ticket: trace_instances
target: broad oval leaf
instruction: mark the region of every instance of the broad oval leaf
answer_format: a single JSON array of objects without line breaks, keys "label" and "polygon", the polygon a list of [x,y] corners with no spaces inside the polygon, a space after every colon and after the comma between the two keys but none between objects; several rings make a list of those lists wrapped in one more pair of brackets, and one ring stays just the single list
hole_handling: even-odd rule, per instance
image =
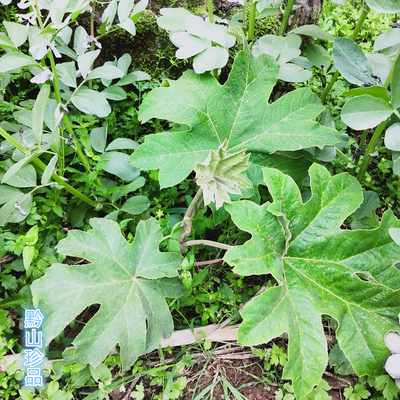
[{"label": "broad oval leaf", "polygon": [[287,82],[304,82],[310,79],[312,75],[312,72],[292,63],[286,63],[281,66],[278,77],[280,77],[278,78]]},{"label": "broad oval leaf", "polygon": [[129,163],[129,156],[126,154],[112,151],[105,153],[101,156],[101,161],[107,161],[103,164],[102,169],[112,174],[117,176],[123,180],[128,181],[133,181],[139,176],[140,172],[138,168],[136,168]]},{"label": "broad oval leaf", "polygon": [[354,41],[348,38],[336,38],[333,45],[332,56],[334,64],[343,77],[351,83],[361,86],[364,84],[375,84],[375,80],[371,77],[372,73],[371,67],[366,57],[362,51]]},{"label": "broad oval leaf", "polygon": [[9,37],[13,43],[17,48],[21,46],[26,40],[28,36],[28,27],[22,24],[17,23],[4,20],[3,24],[7,31]]},{"label": "broad oval leaf", "polygon": [[132,18],[134,22],[136,22],[140,15],[146,8],[148,6],[149,0],[141,0],[135,4],[131,13],[131,18]]},{"label": "broad oval leaf", "polygon": [[393,69],[393,73],[391,81],[391,94],[392,98],[391,102],[394,108],[400,108],[400,54],[396,58]]},{"label": "broad oval leaf", "polygon": [[374,97],[380,98],[388,102],[390,101],[390,96],[389,92],[386,87],[378,86],[373,86],[371,87],[362,87],[351,89],[343,93],[343,96],[349,96],[351,97],[364,95],[365,94]]},{"label": "broad oval leaf", "polygon": [[383,84],[387,78],[392,65],[392,60],[387,56],[383,54],[377,53],[367,53],[366,56],[371,66],[374,76],[378,77],[377,81]]},{"label": "broad oval leaf", "polygon": [[391,150],[396,151],[400,151],[400,123],[395,123],[388,128],[385,134],[385,137],[384,142],[386,147]]},{"label": "broad oval leaf", "polygon": [[49,162],[42,174],[41,183],[42,185],[46,185],[49,182],[52,175],[55,171],[54,171],[58,160],[58,156],[56,153]]},{"label": "broad oval leaf", "polygon": [[115,85],[111,85],[103,90],[102,93],[106,98],[107,99],[112,100],[119,101],[123,100],[127,98],[127,95],[124,89],[123,89],[119,86]]},{"label": "broad oval leaf", "polygon": [[181,124],[181,126],[166,133],[146,136],[145,141],[131,156],[131,162],[139,168],[147,170],[160,169],[159,179],[161,187],[172,186],[182,181],[193,169],[196,162],[203,162],[211,150],[216,150],[225,139],[228,144],[228,151],[233,153],[244,149],[261,153],[272,153],[279,150],[297,150],[310,147],[332,145],[341,141],[341,135],[333,129],[327,128],[313,121],[324,109],[317,96],[308,89],[302,89],[291,92],[271,104],[266,103],[278,78],[279,65],[271,56],[262,55],[255,57],[247,50],[242,52],[236,57],[231,73],[225,85],[221,86],[211,74],[198,75],[191,71],[186,71],[178,81],[168,81],[168,86],[155,89],[146,96],[139,111],[139,118],[144,122],[152,118],[160,118]]},{"label": "broad oval leaf", "polygon": [[41,147],[43,132],[43,125],[45,109],[49,98],[50,92],[50,85],[44,84],[41,88],[37,97],[34,104],[32,111],[32,128],[35,139],[38,146]]},{"label": "broad oval leaf", "polygon": [[22,188],[36,186],[36,171],[33,166],[29,163],[41,153],[39,152],[23,158],[16,163],[11,166],[4,175],[2,179],[1,183],[6,183],[11,186]]},{"label": "broad oval leaf", "polygon": [[11,199],[4,204],[0,209],[0,226],[3,226],[8,223],[18,223],[24,220],[29,214],[32,204],[33,195],[29,193],[21,193],[18,197],[18,199]]},{"label": "broad oval leaf", "polygon": [[81,74],[84,79],[86,78],[94,62],[99,55],[100,54],[100,50],[93,50],[95,51],[90,51],[86,53],[82,54],[78,56],[78,67]]},{"label": "broad oval leaf", "polygon": [[396,47],[400,45],[400,30],[396,28],[392,28],[382,32],[376,39],[374,43],[374,50],[375,52],[389,49],[390,48]]},{"label": "broad oval leaf", "polygon": [[212,70],[221,68],[225,66],[228,60],[229,56],[228,50],[224,48],[220,47],[210,47],[200,53],[196,55],[193,61],[193,69],[197,74],[201,74],[207,71],[212,71]]},{"label": "broad oval leaf", "polygon": [[238,333],[238,341],[247,345],[266,343],[287,331],[289,338],[289,358],[284,370],[283,379],[292,379],[295,398],[303,398],[318,384],[327,364],[327,344],[321,319],[323,314],[332,316],[338,323],[336,335],[340,347],[358,375],[382,373],[384,361],[389,352],[385,345],[384,336],[390,330],[398,330],[398,307],[400,303],[400,272],[393,265],[400,260],[400,246],[394,243],[388,232],[389,227],[400,227],[400,223],[390,210],[384,214],[379,228],[371,230],[344,230],[340,228],[345,219],[358,208],[362,200],[362,188],[355,178],[346,173],[332,177],[325,167],[315,164],[310,169],[311,200],[304,204],[298,187],[290,177],[275,169],[264,169],[264,180],[274,201],[260,206],[249,201],[240,201],[225,206],[235,224],[242,230],[250,233],[253,237],[242,246],[235,246],[225,254],[224,260],[235,267],[234,271],[241,275],[256,275],[272,274],[279,284],[256,296],[242,312],[243,322]]},{"label": "broad oval leaf", "polygon": [[297,28],[289,32],[290,34],[294,34],[292,33],[310,36],[317,39],[334,41],[335,37],[330,34],[329,34],[319,27],[319,26],[311,24],[309,25],[304,25]]},{"label": "broad oval leaf", "polygon": [[129,53],[125,53],[119,58],[117,62],[117,66],[123,73],[125,75],[127,74],[129,67],[132,61],[132,58],[130,54]]},{"label": "broad oval leaf", "polygon": [[341,118],[344,123],[355,130],[361,130],[377,126],[380,122],[385,121],[394,111],[393,107],[386,100],[368,95],[362,95],[349,99],[342,108]]},{"label": "broad oval leaf", "polygon": [[85,53],[87,50],[86,43],[87,45],[87,38],[88,34],[86,30],[80,25],[75,29],[73,48],[77,55],[79,56]]},{"label": "broad oval leaf", "polygon": [[103,153],[105,149],[106,145],[107,138],[108,124],[106,123],[100,127],[93,128],[90,134],[90,143],[93,149],[99,153]]},{"label": "broad oval leaf", "polygon": [[118,17],[119,21],[123,22],[124,21],[128,18],[131,12],[134,5],[134,1],[132,0],[120,0],[119,4],[118,5]]},{"label": "broad oval leaf", "polygon": [[61,63],[56,65],[56,69],[58,74],[58,78],[66,85],[70,87],[75,88],[77,87],[76,78],[76,72],[75,63],[76,62],[72,61],[71,62],[67,62]]},{"label": "broad oval leaf", "polygon": [[397,0],[365,0],[365,1],[369,7],[373,10],[377,12],[384,13],[396,13],[400,12],[400,2]]},{"label": "broad oval leaf", "polygon": [[389,228],[389,233],[392,238],[395,242],[396,243],[400,246],[400,228]]},{"label": "broad oval leaf", "polygon": [[115,150],[127,149],[134,150],[138,148],[139,144],[136,142],[130,139],[126,138],[119,138],[115,139],[107,146],[106,151]]},{"label": "broad oval leaf", "polygon": [[112,194],[111,197],[112,201],[114,202],[118,200],[122,197],[144,186],[145,182],[145,178],[144,178],[140,176],[136,179],[130,183],[124,186],[113,187],[108,189],[107,192]]},{"label": "broad oval leaf", "polygon": [[161,16],[157,20],[158,26],[166,30],[173,31],[186,31],[185,19],[192,15],[189,11],[183,8],[163,8],[160,10]]},{"label": "broad oval leaf", "polygon": [[258,56],[261,54],[266,54],[270,55],[276,59],[280,54],[284,46],[286,41],[285,37],[273,35],[265,35],[260,38],[256,42],[252,49],[254,56]]},{"label": "broad oval leaf", "polygon": [[315,43],[310,43],[307,47],[304,52],[305,57],[307,57],[308,61],[313,65],[319,68],[325,68],[327,71],[329,67],[331,62],[331,58],[328,52],[321,45],[313,44]]},{"label": "broad oval leaf", "polygon": [[135,24],[132,19],[126,19],[126,20],[118,24],[118,26],[122,28],[132,35],[136,35],[136,29]]},{"label": "broad oval leaf", "polygon": [[71,102],[81,111],[88,114],[92,115],[96,115],[99,117],[105,117],[109,115],[111,111],[111,108],[105,96],[101,93],[94,90],[89,89],[83,86],[73,94],[71,98]]},{"label": "broad oval leaf", "polygon": [[152,78],[148,74],[142,71],[135,71],[133,72],[128,74],[120,79],[116,84],[120,86],[131,84],[131,83],[144,80],[149,80]]},{"label": "broad oval leaf", "polygon": [[117,0],[112,0],[108,5],[104,11],[101,18],[102,23],[106,23],[106,30],[108,30],[111,26],[114,20],[115,16],[117,12]]},{"label": "broad oval leaf", "polygon": [[88,80],[100,78],[106,78],[110,80],[118,78],[120,78],[125,74],[118,67],[110,65],[103,65],[103,66],[96,68],[91,72],[90,72],[86,78],[86,80]]},{"label": "broad oval leaf", "polygon": [[191,35],[186,32],[178,32],[171,35],[170,39],[173,44],[180,48],[176,52],[176,58],[183,59],[191,57],[205,50],[209,45],[207,41],[201,38]]},{"label": "broad oval leaf", "polygon": [[226,28],[220,25],[214,24],[207,22],[198,16],[191,15],[185,19],[186,29],[188,33],[195,36],[212,41],[226,48],[230,48],[234,45],[236,40],[235,37],[231,35],[226,32]]},{"label": "broad oval leaf", "polygon": [[19,189],[6,185],[4,185],[0,184],[0,205],[4,204],[11,200],[18,201],[18,200],[22,193]]},{"label": "broad oval leaf", "polygon": [[123,205],[122,204],[121,210],[133,215],[137,215],[142,213],[148,209],[150,205],[149,199],[145,196],[140,195],[129,198]]},{"label": "broad oval leaf", "polygon": [[43,326],[45,346],[71,321],[87,307],[93,304],[100,304],[100,310],[94,315],[74,341],[75,350],[74,359],[82,363],[89,363],[95,368],[100,364],[114,345],[120,343],[122,365],[124,370],[132,366],[140,355],[156,348],[162,338],[168,337],[173,332],[173,323],[165,297],[173,298],[180,297],[184,292],[181,282],[176,278],[183,259],[181,255],[173,253],[160,253],[158,244],[162,238],[162,232],[159,223],[153,219],[139,222],[133,243],[129,244],[123,236],[117,223],[108,219],[90,219],[93,230],[89,232],[75,230],[69,231],[67,238],[59,242],[57,248],[60,253],[89,260],[90,264],[72,266],[60,264],[53,264],[42,278],[37,279],[31,287],[34,300],[45,316]]},{"label": "broad oval leaf", "polygon": [[6,54],[0,58],[0,73],[8,72],[9,71],[26,66],[38,66],[38,63],[30,56],[15,52],[6,53]]}]

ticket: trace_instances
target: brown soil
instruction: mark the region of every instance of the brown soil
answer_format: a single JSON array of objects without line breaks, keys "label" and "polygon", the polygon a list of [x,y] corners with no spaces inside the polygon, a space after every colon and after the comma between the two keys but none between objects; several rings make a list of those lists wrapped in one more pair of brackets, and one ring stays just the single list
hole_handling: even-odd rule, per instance
[{"label": "brown soil", "polygon": [[[184,400],[198,399],[203,400],[222,400],[237,399],[227,386],[226,381],[246,399],[251,400],[264,400],[275,399],[275,392],[285,384],[291,381],[284,381],[280,378],[283,368],[280,366],[268,372],[264,369],[262,360],[252,354],[249,348],[234,344],[232,345],[222,345],[214,350],[213,354],[190,352],[196,364],[191,367],[185,367],[182,371],[180,377],[186,376],[188,382],[179,399]],[[163,388],[157,385],[151,385],[152,377],[145,376],[126,385],[126,391],[121,393],[118,389],[109,395],[112,400],[124,400],[129,398],[130,392],[135,389],[137,385],[142,385],[144,389],[144,400],[154,399],[156,395],[162,398]],[[326,372],[323,377],[329,384],[332,389],[327,393],[335,400],[340,400],[340,391],[354,383],[349,379]],[[161,366],[157,353],[153,353],[146,358],[148,367],[153,368]],[[166,364],[176,364],[176,359],[165,359]],[[213,390],[206,390],[212,386]],[[175,380],[180,379],[176,376]],[[166,381],[163,386],[166,387]]]}]

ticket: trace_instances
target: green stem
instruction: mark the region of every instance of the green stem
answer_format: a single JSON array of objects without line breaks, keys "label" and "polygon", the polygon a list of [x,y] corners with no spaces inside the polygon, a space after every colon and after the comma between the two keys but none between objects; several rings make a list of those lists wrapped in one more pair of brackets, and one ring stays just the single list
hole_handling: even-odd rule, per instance
[{"label": "green stem", "polygon": [[[350,39],[355,40],[357,37],[361,29],[370,9],[368,8],[370,7],[366,6],[362,9],[362,11],[355,28],[351,36],[350,35]],[[340,75],[339,71],[336,71],[332,77],[330,82],[326,88],[325,89],[320,98],[321,102],[324,102],[326,98],[333,86],[336,81]]]},{"label": "green stem", "polygon": [[122,29],[118,26],[116,27],[115,27],[111,29],[103,34],[100,35],[96,37],[96,40],[99,40],[107,35],[108,35],[119,30],[120,29]]},{"label": "green stem", "polygon": [[[79,143],[74,134],[72,126],[66,114],[63,114],[63,120],[66,126],[68,132],[72,137],[78,157],[85,168],[87,172],[91,173],[90,165],[82,151],[80,147]],[[53,84],[57,103],[60,104],[62,103],[61,94],[55,62],[53,54],[51,50],[48,53],[48,57],[50,61],[51,68],[53,75]],[[64,141],[61,142],[62,147],[61,168],[62,174],[64,173],[65,159],[64,155],[65,153],[64,147],[65,145]],[[37,11],[38,19],[38,23],[42,30],[44,29],[43,23],[40,17],[40,11],[38,5],[38,1],[36,0],[35,5]],[[98,177],[96,181],[100,187],[104,187]]]},{"label": "green stem", "polygon": [[285,34],[288,24],[291,12],[295,2],[295,0],[288,0],[285,11],[282,21],[278,34],[278,36],[282,36]]},{"label": "green stem", "polygon": [[361,164],[360,169],[357,175],[357,180],[361,183],[363,180],[365,176],[369,163],[371,159],[371,155],[370,155],[373,151],[376,145],[376,144],[385,128],[386,124],[387,124],[387,120],[386,120],[382,122],[376,127],[376,128],[372,137],[369,143],[365,152],[366,153]]},{"label": "green stem", "polygon": [[350,35],[350,39],[355,40],[358,36],[359,33],[368,14],[370,10],[368,6],[365,5],[365,6],[362,10],[361,14],[354,30],[351,36]]},{"label": "green stem", "polygon": [[[362,134],[359,145],[360,154],[364,152],[365,148],[365,144],[369,129],[365,129]],[[354,167],[350,172],[350,174],[354,176],[357,168],[361,159],[360,155],[356,160],[354,166]]]},{"label": "green stem", "polygon": [[[58,76],[58,74],[56,68],[54,57],[51,51],[51,49],[48,54],[53,75],[53,83],[56,100],[59,105],[62,101],[61,100],[61,93],[59,85]],[[59,157],[60,163],[60,169],[62,176],[63,176],[65,168],[65,145],[64,140],[61,140],[61,149],[62,155],[63,156]]]},{"label": "green stem", "polygon": [[178,241],[182,244],[188,235],[190,235],[192,226],[192,220],[196,214],[199,208],[200,209],[201,208],[201,204],[203,200],[203,190],[200,188],[193,199],[186,212],[182,221],[181,227],[183,227],[183,230],[180,237]]},{"label": "green stem", "polygon": [[[75,148],[77,154],[79,159],[86,170],[89,174],[91,171],[90,165],[80,146],[75,134],[71,123],[67,115],[64,112],[63,117],[63,121],[69,134],[72,138]],[[53,82],[55,93],[56,100],[58,104],[62,103],[60,87],[59,88],[58,76],[54,59],[54,56],[50,50],[48,54],[50,62],[52,71],[54,77]],[[97,176],[96,181],[99,187],[105,187]],[[64,142],[62,142],[63,150],[64,155]],[[64,164],[64,160],[62,160],[63,166]]]},{"label": "green stem", "polygon": [[[99,204],[92,200],[77,190],[67,183],[57,175],[53,172],[51,176],[53,180],[62,186],[70,193],[93,207],[97,208]],[[12,144],[24,154],[27,154],[27,150],[10,135],[4,130],[0,126],[0,135],[2,136]],[[31,161],[34,163],[41,169],[44,171],[46,169],[46,165],[40,159],[36,158]]]},{"label": "green stem", "polygon": [[400,57],[400,46],[397,52],[388,74],[385,80],[384,85],[387,89],[388,88],[391,82],[394,69],[395,64],[398,57]]},{"label": "green stem", "polygon": [[322,94],[320,98],[321,102],[323,103],[331,90],[334,84],[340,75],[339,71],[337,70],[336,70],[333,75],[329,83]]},{"label": "green stem", "polygon": [[243,22],[244,23],[246,21],[247,17],[247,0],[244,0],[243,8],[242,13],[243,11],[243,18],[242,16]]},{"label": "green stem", "polygon": [[207,0],[207,5],[209,20],[210,23],[214,23],[213,12],[213,4],[212,0]]},{"label": "green stem", "polygon": [[3,100],[2,103],[2,105],[7,106],[11,108],[15,108],[17,110],[24,110],[24,108],[19,106]]},{"label": "green stem", "polygon": [[[93,0],[92,7],[90,18],[90,34],[94,39],[95,34],[94,25],[94,18],[96,6],[96,1],[94,1]],[[91,41],[90,47],[91,45],[91,51],[94,51],[95,49],[95,45],[94,41]],[[92,89],[92,80],[90,80],[89,83],[89,88]],[[93,66],[94,64],[93,62],[90,68],[92,70],[93,70]]]},{"label": "green stem", "polygon": [[365,144],[366,140],[369,130],[370,129],[365,129],[362,134],[362,136],[360,140],[359,147],[361,151],[364,151],[365,147]]},{"label": "green stem", "polygon": [[[368,166],[370,162],[371,158],[370,154],[374,151],[376,144],[384,130],[388,120],[385,120],[379,124],[376,128],[370,141],[365,152],[366,153],[361,164],[360,169],[357,175],[357,179],[362,182],[365,176]],[[392,66],[384,83],[384,87],[388,88],[391,82],[395,62],[393,62]],[[367,134],[369,130],[367,128],[363,133],[360,143],[360,148],[363,149]],[[395,59],[400,56],[400,47],[397,53]]]},{"label": "green stem", "polygon": [[248,39],[248,41],[252,41],[254,37],[255,22],[256,14],[256,3],[253,3],[252,0],[250,0],[249,17]]},{"label": "green stem", "polygon": [[[209,23],[214,23],[213,6],[213,1],[211,0],[207,0],[207,7],[208,11]],[[213,76],[217,79],[218,79],[218,69],[213,69],[211,72]],[[212,45],[213,46],[214,46],[213,42]]]}]

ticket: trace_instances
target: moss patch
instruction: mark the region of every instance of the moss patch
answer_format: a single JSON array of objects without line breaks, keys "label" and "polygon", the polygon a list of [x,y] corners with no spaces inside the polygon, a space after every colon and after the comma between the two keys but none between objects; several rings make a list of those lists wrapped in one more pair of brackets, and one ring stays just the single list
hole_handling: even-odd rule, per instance
[{"label": "moss patch", "polygon": [[255,30],[254,35],[256,40],[257,39],[265,35],[270,34],[277,34],[279,30],[280,25],[280,21],[277,17],[273,16],[269,16],[260,19],[256,19],[255,24]]},{"label": "moss patch", "polygon": [[132,70],[141,70],[148,73],[151,77],[158,77],[162,72],[167,77],[175,78],[180,76],[186,68],[187,63],[181,60],[177,60],[175,56],[176,48],[171,42],[167,32],[157,26],[157,16],[151,11],[145,11],[141,15],[136,24],[136,34],[134,37],[122,29],[105,36],[101,41],[103,45],[102,57],[102,61],[111,60],[128,52],[132,57]]}]

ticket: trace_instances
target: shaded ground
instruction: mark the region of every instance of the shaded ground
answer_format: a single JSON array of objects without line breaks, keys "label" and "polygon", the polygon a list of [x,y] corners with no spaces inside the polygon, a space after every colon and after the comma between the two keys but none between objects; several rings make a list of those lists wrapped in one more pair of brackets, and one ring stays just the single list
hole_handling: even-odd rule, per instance
[{"label": "shaded ground", "polygon": [[[242,394],[242,399],[255,400],[264,400],[275,399],[276,391],[283,387],[283,383],[289,383],[280,379],[283,367],[279,366],[266,372],[261,359],[251,353],[250,349],[236,344],[230,345],[221,345],[211,353],[192,352],[190,353],[194,362],[192,366],[185,366],[175,378],[175,381],[185,376],[188,382],[178,398],[184,400],[204,400],[209,399],[215,400],[240,399],[238,393]],[[144,400],[158,398],[162,399],[164,393],[166,400],[172,393],[164,390],[168,387],[167,376],[163,386],[154,385],[154,378],[145,376],[136,380],[126,386],[126,392],[116,391],[109,396],[114,400],[125,400],[131,398],[129,394],[142,384],[144,391]],[[350,380],[327,372],[323,377],[329,384],[332,389],[327,393],[335,400],[342,398],[340,392],[344,388],[354,383]],[[147,359],[150,369],[162,365],[157,361],[152,361],[160,358],[155,353]],[[164,360],[166,364],[176,362],[174,358]]]}]

